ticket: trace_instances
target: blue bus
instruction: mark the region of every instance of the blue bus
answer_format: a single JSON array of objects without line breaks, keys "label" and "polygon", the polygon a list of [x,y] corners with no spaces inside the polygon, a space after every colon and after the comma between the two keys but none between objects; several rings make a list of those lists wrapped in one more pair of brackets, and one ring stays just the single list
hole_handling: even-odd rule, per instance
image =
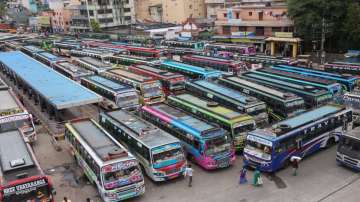
[{"label": "blue bus", "polygon": [[267,172],[272,172],[276,171],[290,163],[290,158],[294,156],[302,158],[319,150],[330,146],[339,140],[339,136],[349,129],[350,131],[352,128],[352,109],[347,109],[341,105],[327,105],[305,113],[300,115],[278,123],[269,128],[262,130],[259,129],[248,133],[244,150],[244,163],[252,167],[256,167],[262,171]]},{"label": "blue bus", "polygon": [[24,53],[32,57],[34,56],[34,54],[41,52],[45,51],[44,50],[40,48],[35,46],[29,45],[30,46],[25,46],[21,47],[20,51],[21,50]]},{"label": "blue bus", "polygon": [[251,71],[255,74],[261,75],[269,78],[273,78],[279,80],[285,81],[296,84],[306,86],[311,86],[322,89],[328,90],[332,95],[339,94],[342,92],[341,85],[337,83],[332,83],[324,84],[326,83],[321,84],[315,81],[309,81],[309,78],[307,82],[305,78],[298,78],[296,79],[289,76],[281,76],[276,74],[275,72],[268,68],[262,68],[264,69],[259,69],[256,71]]},{"label": "blue bus", "polygon": [[34,53],[33,57],[37,60],[51,67],[53,67],[54,64],[61,61],[61,62],[65,62],[66,61],[65,59],[54,55],[48,52],[44,51],[42,52],[40,52]]},{"label": "blue bus", "polygon": [[235,153],[231,138],[230,137],[228,132],[216,125],[210,124],[202,120],[188,114],[180,110],[165,104],[158,104],[160,105],[144,106],[141,109],[142,117],[156,125],[171,134],[180,139],[187,153],[188,157],[190,157],[199,165],[208,170],[227,167],[234,164],[235,158]]},{"label": "blue bus", "polygon": [[240,78],[241,78],[258,83],[259,84],[277,89],[284,90],[295,94],[303,98],[305,102],[305,107],[310,108],[317,107],[325,104],[331,101],[332,99],[332,95],[326,90],[316,88],[311,86],[307,86],[291,83],[286,81],[282,81],[274,78],[271,78],[264,76],[256,74],[253,72],[248,72],[241,75]]},{"label": "blue bus", "polygon": [[297,67],[285,65],[278,65],[271,68],[299,74],[315,77],[318,79],[320,78],[329,80],[334,81],[341,84],[345,86],[347,91],[352,91],[356,85],[357,80],[358,78],[351,76],[345,76],[338,74],[334,73],[330,73],[316,70],[312,70],[310,69]]},{"label": "blue bus", "polygon": [[217,78],[221,76],[223,72],[216,70],[208,69],[200,67],[182,63],[170,60],[164,60],[166,61],[162,61],[160,67],[167,70],[185,74],[192,78],[196,79],[200,78],[205,79]]},{"label": "blue bus", "polygon": [[268,123],[268,116],[266,112],[266,106],[265,102],[261,101],[256,98],[242,93],[222,85],[207,81],[203,80],[198,80],[191,82],[186,82],[185,86],[186,90],[197,96],[203,97],[210,100],[231,108],[234,110],[247,114],[254,117],[256,124],[260,126],[264,125]]}]

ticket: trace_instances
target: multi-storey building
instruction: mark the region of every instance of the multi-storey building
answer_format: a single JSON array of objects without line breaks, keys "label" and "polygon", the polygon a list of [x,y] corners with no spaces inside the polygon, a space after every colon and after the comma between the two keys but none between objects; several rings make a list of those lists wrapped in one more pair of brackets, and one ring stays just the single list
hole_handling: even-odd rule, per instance
[{"label": "multi-storey building", "polygon": [[141,21],[152,21],[159,22],[180,24],[185,22],[189,17],[194,18],[205,18],[206,16],[205,0],[195,0],[197,1],[191,0],[135,0],[136,10],[136,18]]},{"label": "multi-storey building", "polygon": [[91,25],[91,21],[96,21],[102,29],[107,28],[118,27],[124,25],[129,25],[135,22],[135,17],[134,0],[81,0],[80,5],[75,6],[71,6],[72,14],[71,30],[77,32],[89,31],[92,30]]}]

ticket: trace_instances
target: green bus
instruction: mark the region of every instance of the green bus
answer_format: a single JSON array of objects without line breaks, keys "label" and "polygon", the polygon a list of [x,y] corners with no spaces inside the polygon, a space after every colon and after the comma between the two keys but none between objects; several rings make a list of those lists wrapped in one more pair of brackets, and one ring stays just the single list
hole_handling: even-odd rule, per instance
[{"label": "green bus", "polygon": [[175,96],[168,96],[168,102],[169,104],[177,107],[194,114],[202,118],[216,123],[226,130],[229,131],[233,139],[235,149],[238,151],[242,150],[244,146],[244,142],[247,132],[251,131],[255,129],[255,121],[253,117],[246,114],[235,111],[226,107],[220,106],[216,103],[199,98],[190,94],[183,94]]}]

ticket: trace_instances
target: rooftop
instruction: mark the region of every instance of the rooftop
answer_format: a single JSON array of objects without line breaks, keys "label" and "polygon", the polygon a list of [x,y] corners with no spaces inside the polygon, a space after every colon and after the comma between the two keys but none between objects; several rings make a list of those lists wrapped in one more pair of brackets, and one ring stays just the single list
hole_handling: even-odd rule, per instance
[{"label": "rooftop", "polygon": [[16,101],[13,94],[10,93],[10,90],[0,90],[0,96],[1,100],[0,105],[0,117],[4,112],[5,116],[6,114],[11,112],[14,111],[22,110],[18,103]]},{"label": "rooftop", "polygon": [[119,110],[115,111],[105,113],[113,119],[117,121],[130,130],[135,133],[135,138],[139,139],[142,142],[147,146],[151,148],[168,144],[179,142],[179,140],[166,132],[160,129],[148,122],[141,119],[136,116],[131,114],[128,112],[122,110]]},{"label": "rooftop", "polygon": [[47,66],[18,51],[14,51],[10,52],[0,52],[0,62],[13,71],[33,89],[37,92],[52,105],[57,109],[62,109],[72,107],[100,102],[102,98],[86,88],[58,73]]}]

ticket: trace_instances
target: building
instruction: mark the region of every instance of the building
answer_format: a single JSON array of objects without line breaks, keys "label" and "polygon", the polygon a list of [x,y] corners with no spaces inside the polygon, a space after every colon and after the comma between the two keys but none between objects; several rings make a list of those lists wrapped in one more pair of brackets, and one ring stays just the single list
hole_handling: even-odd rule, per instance
[{"label": "building", "polygon": [[272,36],[276,32],[292,32],[294,24],[292,20],[288,18],[287,13],[287,6],[285,2],[281,1],[268,1],[266,2],[258,0],[259,3],[244,3],[239,6],[223,9],[218,10],[217,15],[217,19],[215,24],[217,31],[220,35],[237,35],[238,32],[253,32],[257,36]]},{"label": "building", "polygon": [[209,19],[204,19],[188,18],[182,25],[182,31],[180,35],[185,38],[190,38],[195,39],[199,37],[201,33],[208,32],[212,32],[213,30],[213,20]]},{"label": "building", "polygon": [[81,0],[79,5],[71,5],[70,9],[72,14],[71,19],[71,24],[70,28],[72,31],[79,32],[89,31],[93,29],[90,27],[92,21],[98,23],[101,29],[112,28],[135,23],[135,13],[134,0]]},{"label": "building", "polygon": [[[217,11],[220,9],[229,8],[235,6],[241,5],[241,3],[245,1],[246,3],[246,0],[205,0],[206,14],[207,19],[216,19],[217,17]],[[257,0],[252,0],[252,2],[256,1]]]},{"label": "building", "polygon": [[70,30],[71,15],[71,11],[70,6],[73,5],[80,5],[80,0],[48,0],[49,4],[49,8],[53,11],[53,16],[51,16],[51,21],[52,29],[54,33],[68,33]]},{"label": "building", "polygon": [[191,0],[135,0],[136,10],[136,19],[140,21],[146,22],[147,21],[168,23],[181,24],[185,22],[189,17],[196,18],[206,18],[205,0],[195,0],[197,1]]}]

